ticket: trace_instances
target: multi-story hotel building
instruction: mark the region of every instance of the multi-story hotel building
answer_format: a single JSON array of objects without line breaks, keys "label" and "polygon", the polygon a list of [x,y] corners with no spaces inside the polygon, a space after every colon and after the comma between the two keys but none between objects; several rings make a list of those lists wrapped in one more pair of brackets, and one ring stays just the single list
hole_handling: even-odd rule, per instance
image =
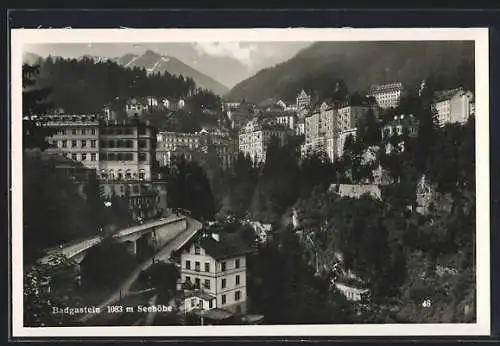
[{"label": "multi-story hotel building", "polygon": [[156,158],[160,166],[170,166],[173,162],[183,156],[188,161],[192,159],[192,153],[200,147],[200,136],[195,133],[190,133],[170,132],[162,131],[157,134],[157,139]]},{"label": "multi-story hotel building", "polygon": [[338,106],[337,110],[338,114],[338,124],[339,132],[345,132],[357,127],[360,120],[367,115],[370,109],[376,117],[378,113],[376,108],[374,105],[366,104],[358,105],[354,105],[347,103],[345,103]]},{"label": "multi-story hotel building", "polygon": [[295,131],[296,126],[297,118],[296,114],[292,112],[282,112],[276,116],[276,119],[277,123],[289,128],[290,130]]},{"label": "multi-story hotel building", "polygon": [[337,110],[334,106],[323,102],[318,110],[305,118],[305,143],[302,149],[302,154],[306,155],[310,152],[316,152],[321,151],[326,153],[332,162],[336,159],[336,151],[338,132]]},{"label": "multi-story hotel building", "polygon": [[197,133],[160,132],[157,135],[157,139],[156,158],[160,166],[169,166],[179,158],[184,157],[187,161],[194,160],[201,155],[207,154],[209,150],[214,150],[223,168],[225,169],[231,166],[238,152],[237,139],[227,131],[217,130],[213,130],[209,131],[205,129]]},{"label": "multi-story hotel building", "polygon": [[467,122],[471,114],[475,113],[474,94],[470,91],[466,91],[461,88],[436,92],[433,106],[437,114],[438,122],[440,126],[444,126],[445,124],[456,123],[462,124]]},{"label": "multi-story hotel building", "polygon": [[208,233],[200,230],[180,248],[181,282],[184,287],[196,293],[191,295],[186,305],[186,310],[197,308],[204,311],[204,316],[209,318],[213,315],[217,315],[217,310],[233,313],[247,313],[247,278],[246,271],[247,255],[253,251],[242,239],[239,233],[224,234],[214,233]]},{"label": "multi-story hotel building", "polygon": [[131,197],[131,206],[155,205],[156,195],[151,192],[164,193],[165,188],[154,182],[155,178],[153,168],[155,145],[155,129],[147,123],[134,120],[112,121],[100,120],[94,115],[56,115],[48,117],[47,125],[56,129],[56,133],[47,140],[53,145],[46,152],[64,156],[72,160],[79,162],[88,168],[95,170],[100,184],[101,192],[105,198],[114,195]]},{"label": "multi-story hotel building", "polygon": [[380,108],[394,108],[398,106],[402,95],[404,92],[403,84],[400,82],[396,82],[398,83],[394,83],[379,85],[375,85],[370,88],[369,95],[375,98]]},{"label": "multi-story hotel building", "polygon": [[298,110],[299,110],[310,105],[311,101],[311,96],[307,94],[304,90],[301,90],[296,99],[296,105]]},{"label": "multi-story hotel building", "polygon": [[290,132],[288,128],[278,124],[273,119],[253,119],[252,121],[248,122],[244,128],[240,131],[239,138],[239,151],[246,155],[249,155],[254,163],[264,163],[266,159],[267,148],[272,138],[277,138],[280,146],[286,144],[287,136]]}]

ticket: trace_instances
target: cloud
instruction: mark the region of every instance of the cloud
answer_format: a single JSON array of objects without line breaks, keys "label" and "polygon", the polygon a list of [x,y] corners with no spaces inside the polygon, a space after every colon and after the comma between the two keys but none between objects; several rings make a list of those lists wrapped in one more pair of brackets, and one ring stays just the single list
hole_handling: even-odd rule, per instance
[{"label": "cloud", "polygon": [[231,57],[239,61],[247,66],[247,67],[251,67],[254,63],[253,58],[254,53],[256,53],[257,49],[257,45],[253,44],[248,44],[244,45],[238,42],[195,42],[194,45],[200,56],[204,54],[213,56],[226,57]]}]

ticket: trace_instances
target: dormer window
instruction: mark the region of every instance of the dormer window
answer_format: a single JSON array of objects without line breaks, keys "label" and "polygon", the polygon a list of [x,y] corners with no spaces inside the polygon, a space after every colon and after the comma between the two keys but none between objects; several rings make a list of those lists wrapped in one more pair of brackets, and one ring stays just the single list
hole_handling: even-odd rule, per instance
[{"label": "dormer window", "polygon": [[195,254],[198,254],[198,256],[201,252],[200,246],[196,244],[194,246],[194,250]]}]

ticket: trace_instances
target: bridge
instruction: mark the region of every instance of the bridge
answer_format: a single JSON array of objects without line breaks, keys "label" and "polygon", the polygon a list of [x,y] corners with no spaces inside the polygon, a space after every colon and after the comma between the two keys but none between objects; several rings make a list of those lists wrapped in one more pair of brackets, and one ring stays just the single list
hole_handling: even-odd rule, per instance
[{"label": "bridge", "polygon": [[[152,249],[156,251],[161,249],[178,237],[182,239],[186,237],[190,237],[194,232],[201,228],[201,223],[196,223],[197,227],[188,227],[186,216],[182,215],[171,215],[171,216],[150,222],[117,231],[111,236],[117,241],[126,244],[129,251],[134,255],[146,248]],[[82,262],[88,250],[102,242],[104,237],[99,235],[93,237],[71,242],[49,250],[47,251],[45,256],[37,261],[41,264],[58,264],[54,256],[61,255],[78,263]]]}]

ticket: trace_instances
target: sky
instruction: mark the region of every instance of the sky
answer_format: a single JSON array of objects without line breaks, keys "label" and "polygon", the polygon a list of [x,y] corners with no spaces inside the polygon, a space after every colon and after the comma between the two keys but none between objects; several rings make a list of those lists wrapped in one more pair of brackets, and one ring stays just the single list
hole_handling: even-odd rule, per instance
[{"label": "sky", "polygon": [[233,86],[238,82],[247,78],[264,68],[270,67],[292,58],[297,52],[311,44],[311,42],[187,42],[183,43],[68,43],[46,44],[26,45],[23,51],[34,53],[44,57],[49,55],[70,58],[76,58],[86,54],[109,57],[117,57],[130,53],[139,55],[150,49],[160,54],[173,56],[203,73],[219,81],[229,87]]}]

